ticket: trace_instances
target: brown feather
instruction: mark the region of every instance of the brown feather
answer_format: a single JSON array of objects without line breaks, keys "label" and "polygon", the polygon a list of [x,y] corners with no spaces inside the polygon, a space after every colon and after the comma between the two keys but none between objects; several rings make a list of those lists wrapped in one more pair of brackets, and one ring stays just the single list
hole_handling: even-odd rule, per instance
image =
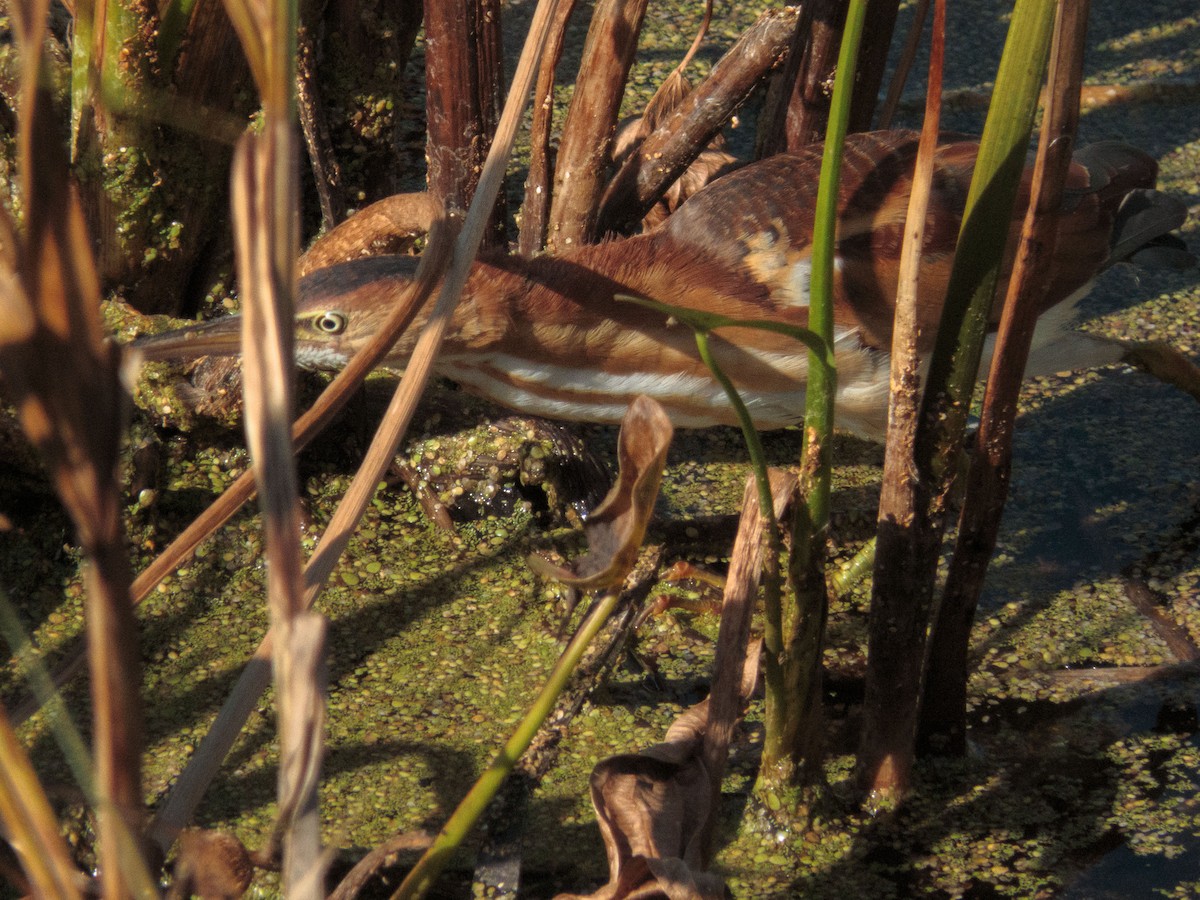
[{"label": "brown feather", "polygon": [[[804,326],[808,318],[807,281],[822,148],[813,146],[793,155],[778,155],[724,176],[690,198],[659,228],[643,235],[542,257],[490,256],[476,262],[446,339],[438,370],[469,389],[526,412],[556,418],[616,421],[636,394],[649,393],[661,401],[679,426],[732,423],[729,407],[699,359],[691,331],[642,306],[616,301],[617,294],[631,294],[737,318],[778,320]],[[881,437],[887,408],[888,364],[900,248],[918,140],[912,132],[882,132],[848,137],[841,176],[834,288],[839,425],[868,436]],[[1115,236],[1130,246],[1176,227],[1182,219],[1181,204],[1152,191],[1157,170],[1153,158],[1122,144],[1101,144],[1080,151],[1073,164],[1061,213],[1046,307],[1061,302],[1087,285],[1109,260]],[[312,365],[334,365],[367,340],[412,273],[412,260],[383,256],[330,267],[302,279],[297,341]],[[795,341],[770,332],[727,328],[713,342],[719,362],[745,394],[759,428],[779,427],[801,421],[807,355]],[[924,243],[918,308],[922,350],[933,345],[978,146],[971,140],[949,135],[938,151]],[[401,338],[386,364],[402,367],[415,341],[416,326]],[[196,333],[189,342],[165,339],[149,352],[162,356],[180,348],[203,349]],[[1010,229],[1015,238],[1028,200],[1028,170]],[[1113,230],[1123,200],[1138,196],[1118,235]],[[1001,275],[1007,280],[1012,251]]]}]

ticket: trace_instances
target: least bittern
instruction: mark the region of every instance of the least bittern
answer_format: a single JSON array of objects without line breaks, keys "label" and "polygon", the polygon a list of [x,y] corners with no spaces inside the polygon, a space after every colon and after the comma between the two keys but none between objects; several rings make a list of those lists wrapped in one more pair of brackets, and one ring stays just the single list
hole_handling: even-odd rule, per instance
[{"label": "least bittern", "polygon": [[[691,197],[661,227],[641,235],[534,258],[492,255],[476,262],[446,338],[436,370],[469,390],[521,412],[558,419],[617,423],[634,396],[646,393],[660,402],[678,427],[701,427],[735,422],[727,399],[699,358],[691,331],[666,316],[614,298],[626,293],[742,319],[771,319],[807,325],[812,230],[822,149],[815,147],[796,154],[772,157],[728,174]],[[888,407],[890,343],[900,250],[917,144],[913,132],[882,132],[848,137],[842,172],[834,281],[838,426],[867,437],[882,440]],[[1148,155],[1125,145],[1104,142],[1080,149],[1071,167],[1043,312],[1032,368],[1059,371],[1116,360],[1122,349],[1064,329],[1066,311],[1087,291],[1098,272],[1180,226],[1187,213],[1182,203],[1154,190],[1158,166]],[[328,267],[301,280],[297,316],[296,362],[308,368],[339,368],[371,336],[414,272],[410,258],[375,257]],[[759,330],[729,328],[713,338],[715,356],[741,392],[758,428],[774,429],[802,421],[808,353],[790,338]],[[917,305],[923,351],[932,349],[978,143],[955,139],[938,148]],[[238,353],[239,327],[231,317],[138,341],[148,359]],[[416,339],[411,327],[384,361],[386,366],[403,367]],[[1010,229],[1019,229],[1027,202],[1028,174]]]}]

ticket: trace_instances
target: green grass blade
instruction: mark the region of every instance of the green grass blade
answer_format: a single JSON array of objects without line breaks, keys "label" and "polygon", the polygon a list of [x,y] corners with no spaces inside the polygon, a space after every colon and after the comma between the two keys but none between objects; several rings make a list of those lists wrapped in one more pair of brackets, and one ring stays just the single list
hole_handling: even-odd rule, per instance
[{"label": "green grass blade", "polygon": [[924,422],[937,422],[936,427],[923,427],[918,435],[917,465],[940,479],[953,462],[965,424],[978,371],[984,336],[1009,232],[1009,228],[1049,54],[1055,4],[1049,0],[1018,0],[1014,9],[968,197],[946,301],[929,372],[922,415]]},{"label": "green grass blade", "polygon": [[712,355],[708,340],[709,334],[716,329],[728,327],[748,328],[767,331],[791,337],[808,347],[811,353],[822,360],[822,364],[832,368],[832,346],[811,330],[785,323],[766,320],[737,319],[713,313],[677,306],[638,296],[618,294],[615,299],[625,302],[632,302],[671,317],[693,329],[701,358],[725,392],[739,422],[755,474],[761,513],[768,527],[768,533],[773,533],[776,526],[764,452],[761,440],[751,416],[736,387]]}]

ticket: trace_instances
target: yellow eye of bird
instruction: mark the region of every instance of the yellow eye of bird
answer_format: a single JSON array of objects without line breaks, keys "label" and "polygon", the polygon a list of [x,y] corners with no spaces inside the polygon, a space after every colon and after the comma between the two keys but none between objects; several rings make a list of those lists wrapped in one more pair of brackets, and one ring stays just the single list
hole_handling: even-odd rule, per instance
[{"label": "yellow eye of bird", "polygon": [[328,335],[336,335],[341,333],[346,329],[348,322],[347,316],[343,313],[335,311],[326,311],[314,316],[312,320],[313,329]]}]

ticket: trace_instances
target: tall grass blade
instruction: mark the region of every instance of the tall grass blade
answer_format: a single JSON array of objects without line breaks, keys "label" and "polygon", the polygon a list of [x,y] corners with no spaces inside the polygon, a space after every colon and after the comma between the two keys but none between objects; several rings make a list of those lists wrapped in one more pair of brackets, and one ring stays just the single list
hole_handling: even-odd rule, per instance
[{"label": "tall grass blade", "polygon": [[1057,234],[1058,215],[1075,145],[1089,0],[1073,0],[1059,5],[1049,79],[1049,87],[1031,188],[1031,197],[998,331],[960,518],[960,527],[944,593],[931,638],[928,678],[929,696],[922,708],[921,732],[924,742],[935,740],[944,751],[965,752],[966,720],[967,644],[986,569],[994,550],[1009,483],[1013,435],[1020,389]]}]

